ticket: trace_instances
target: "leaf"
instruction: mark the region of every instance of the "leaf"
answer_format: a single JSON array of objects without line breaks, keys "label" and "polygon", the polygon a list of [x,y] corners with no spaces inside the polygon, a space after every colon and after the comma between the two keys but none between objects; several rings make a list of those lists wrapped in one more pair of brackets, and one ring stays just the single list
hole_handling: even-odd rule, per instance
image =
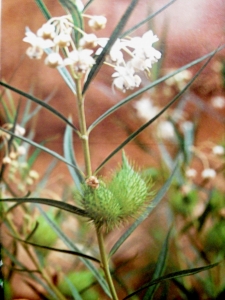
[{"label": "leaf", "polygon": [[[152,277],[153,280],[158,278],[159,277],[164,273],[166,261],[168,251],[168,247],[169,239],[171,232],[171,228],[168,233],[164,242],[158,258],[157,261],[156,267]],[[149,287],[143,299],[144,300],[149,300],[153,299],[154,294],[158,286],[159,285],[155,285],[150,287]]]},{"label": "leaf", "polygon": [[1,199],[1,201],[8,202],[17,202],[14,206],[9,208],[7,212],[8,213],[17,206],[23,203],[31,203],[38,204],[36,203],[47,205],[53,207],[55,207],[62,210],[85,217],[87,217],[87,216],[86,212],[82,209],[75,206],[58,200],[54,200],[45,198],[26,198],[22,197],[24,198],[9,198]]},{"label": "leaf", "polygon": [[[162,77],[156,80],[152,83],[130,95],[109,109],[91,124],[88,129],[88,133],[89,133],[102,121],[121,107],[132,100],[141,95],[141,94],[154,87],[168,79],[181,72],[199,63],[208,58],[211,59],[218,51],[222,50],[225,46],[222,46],[218,48],[218,49],[211,52],[206,55],[199,58],[169,74]],[[208,60],[206,64],[209,62]],[[201,72],[201,71],[197,73],[197,74]]]},{"label": "leaf", "polygon": [[[75,251],[79,251],[79,250],[72,242],[60,229],[47,215],[39,205],[38,206],[38,207],[41,213],[45,218],[51,226],[52,228],[57,234],[62,241],[66,244],[68,248]],[[85,259],[86,258],[79,257],[80,259],[93,274],[100,285],[103,289],[106,294],[110,297],[112,297],[109,295],[111,295],[109,291],[108,286],[104,278],[103,277],[100,273],[89,260]]]},{"label": "leaf", "polygon": [[85,5],[83,9],[83,13],[85,11],[94,0],[89,0]]},{"label": "leaf", "polygon": [[23,240],[18,238],[14,236],[11,236],[15,239],[23,243],[28,244],[35,247],[39,247],[40,248],[49,250],[63,253],[73,255],[79,256],[96,262],[99,263],[100,263],[100,261],[94,257],[87,255],[77,251],[73,251],[61,249],[46,246],[37,244],[36,243],[28,242],[27,240]]},{"label": "leaf", "polygon": [[218,261],[217,263],[211,264],[203,267],[188,269],[183,270],[171,273],[164,276],[158,278],[154,280],[149,283],[144,285],[140,288],[131,294],[122,299],[124,300],[127,299],[135,295],[146,288],[162,282],[163,281],[176,278],[193,275],[200,272],[205,271],[214,267],[218,265],[219,263]]},{"label": "leaf", "polygon": [[46,6],[42,0],[35,0],[35,1],[37,5],[40,9],[45,18],[48,20],[51,18],[51,15],[48,10]]},{"label": "leaf", "polygon": [[10,135],[20,139],[21,140],[28,143],[37,148],[41,149],[41,150],[46,152],[59,160],[60,160],[65,163],[73,167],[74,168],[76,168],[76,166],[67,161],[65,158],[54,151],[51,150],[31,140],[21,136],[19,136],[15,134],[11,131],[9,131],[1,127],[0,128],[0,132],[1,130],[3,131],[10,134]]},{"label": "leaf", "polygon": [[0,85],[1,85],[19,94],[45,108],[51,112],[56,116],[58,117],[70,126],[71,126],[76,133],[78,133],[78,129],[71,123],[68,121],[66,117],[65,117],[59,112],[49,105],[41,100],[27,93],[23,92],[23,91],[9,85],[1,81],[0,80]]},{"label": "leaf", "polygon": [[64,151],[64,155],[67,160],[68,161],[73,165],[77,167],[75,168],[68,166],[69,170],[70,173],[74,181],[79,192],[82,194],[82,190],[81,185],[84,181],[84,178],[81,173],[78,166],[74,155],[73,142],[73,137],[72,135],[73,133],[70,127],[67,125],[64,136],[64,141],[63,145]]},{"label": "leaf", "polygon": [[130,4],[127,9],[123,15],[121,19],[112,33],[106,45],[96,60],[96,62],[91,69],[88,75],[88,77],[84,85],[82,93],[84,94],[86,91],[89,85],[99,70],[104,61],[105,57],[109,52],[111,48],[116,41],[120,33],[123,29],[127,22],[130,16],[138,1],[139,0],[132,0]]},{"label": "leaf", "polygon": [[176,169],[178,168],[175,168],[169,178],[157,194],[153,200],[147,207],[144,213],[131,225],[128,229],[119,239],[114,245],[110,251],[109,256],[112,256],[119,248],[125,241],[141,223],[149,216],[152,211],[159,203],[166,193],[171,184],[173,178],[176,172]]},{"label": "leaf", "polygon": [[[95,171],[96,174],[113,156],[123,148],[131,141],[137,136],[150,125],[162,115],[170,106],[176,102],[179,98],[191,85],[194,81],[199,75],[209,62],[212,58],[213,56],[211,55],[209,59],[207,61],[199,70],[195,75],[181,91],[154,117],[147,122],[134,132],[118,146],[115,150],[111,152],[107,158],[101,163]],[[215,50],[214,53],[215,55]]]},{"label": "leaf", "polygon": [[161,8],[154,13],[150,15],[134,26],[125,32],[119,37],[121,38],[127,36],[132,32],[134,31],[141,26],[152,19],[160,13],[167,8],[177,0],[173,0],[169,2]]}]

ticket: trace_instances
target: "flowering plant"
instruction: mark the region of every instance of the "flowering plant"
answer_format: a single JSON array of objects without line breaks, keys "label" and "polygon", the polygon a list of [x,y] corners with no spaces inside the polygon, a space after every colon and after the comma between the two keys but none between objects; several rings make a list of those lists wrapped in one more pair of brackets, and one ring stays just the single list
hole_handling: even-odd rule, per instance
[{"label": "flowering plant", "polygon": [[[28,27],[25,33],[24,42],[30,44],[26,51],[29,58],[40,60],[46,55],[44,62],[47,67],[54,68],[58,70],[74,97],[77,109],[77,127],[70,116],[66,117],[47,103],[42,101],[30,94],[2,82],[2,86],[25,97],[59,117],[66,125],[64,137],[64,156],[60,155],[46,147],[33,141],[31,137],[24,137],[25,131],[17,123],[17,112],[10,124],[6,123],[1,128],[1,136],[5,149],[1,174],[1,179],[7,174],[6,170],[19,155],[24,154],[21,142],[25,142],[39,150],[44,151],[67,164],[75,186],[72,193],[74,199],[72,204],[54,199],[35,196],[35,191],[31,195],[29,188],[39,177],[29,164],[27,176],[27,185],[23,186],[24,195],[20,196],[9,193],[2,193],[3,213],[4,220],[13,238],[22,244],[35,269],[31,276],[33,280],[39,283],[43,291],[36,291],[44,297],[66,300],[66,293],[72,294],[73,299],[81,299],[81,290],[73,276],[65,276],[65,281],[58,283],[59,278],[54,282],[43,262],[45,258],[45,252],[38,251],[34,253],[30,250],[31,246],[78,256],[88,269],[89,273],[76,272],[89,283],[82,288],[87,289],[97,280],[102,289],[104,294],[113,299],[118,299],[118,294],[112,276],[110,259],[133,232],[148,216],[164,196],[178,172],[175,166],[179,159],[175,159],[170,169],[171,173],[158,192],[153,191],[153,179],[145,176],[128,159],[124,151],[122,151],[122,162],[119,168],[112,172],[111,178],[107,179],[100,175],[100,171],[116,153],[120,152],[129,142],[135,138],[169,109],[188,88],[207,64],[208,61],[182,86],[172,100],[163,108],[156,107],[153,115],[147,117],[146,122],[133,132],[120,144],[93,171],[90,146],[90,135],[95,127],[114,112],[136,97],[194,65],[213,56],[213,52],[140,88],[146,78],[151,81],[153,68],[162,57],[162,53],[154,48],[153,44],[159,40],[152,30],[148,30],[140,37],[130,35],[141,23],[127,32],[122,32],[128,19],[135,8],[138,0],[132,0],[130,4],[110,37],[99,37],[94,33],[89,33],[85,28],[85,19],[93,32],[102,29],[106,26],[107,20],[104,16],[95,16],[87,15],[85,11],[92,1],[88,1],[84,6],[82,1],[63,0],[59,1],[66,10],[67,15],[58,17],[52,17],[42,0],[35,0],[47,20],[34,34]],[[112,91],[116,97],[120,95],[115,88],[125,93],[129,90],[135,90],[132,94],[117,103],[88,126],[85,111],[85,104],[88,88],[103,64],[112,69]],[[98,247],[98,257],[84,253],[61,230],[60,218],[53,217],[51,211],[46,213],[39,204],[43,204],[77,216],[78,219],[91,221],[95,230]],[[162,248],[152,281],[135,292],[127,295],[125,299],[129,298],[140,291],[147,289],[146,298],[153,297],[155,290],[151,288],[162,281],[180,276],[190,275],[214,267],[217,263],[202,267],[183,270],[177,273],[173,272],[166,277],[162,277],[166,258],[169,237],[172,231],[169,231]],[[21,232],[14,227],[9,216],[20,203],[26,216],[33,212],[31,207],[27,209],[26,203],[33,204],[44,219],[38,217],[35,226],[29,217],[29,228],[22,227]],[[133,224],[118,239],[108,255],[105,247],[104,236],[115,229],[134,220]],[[165,124],[160,124],[158,137],[163,139],[166,133],[167,138],[173,136],[174,124],[171,120],[164,120]],[[73,132],[78,138],[82,145],[82,153],[84,161],[84,167],[77,163],[73,146]],[[58,236],[70,250],[54,248],[54,242]],[[6,249],[5,252],[12,258],[13,262],[22,268],[27,270],[25,266]],[[209,168],[204,170],[202,176],[207,179],[214,176]],[[50,233],[45,245],[37,238],[38,232],[42,233],[40,238]],[[185,165],[188,177],[192,177],[194,173]],[[103,271],[97,269],[93,263],[98,264]],[[44,222],[52,229],[47,231]],[[140,102],[134,105],[138,111]],[[91,297],[98,298],[93,291]],[[41,280],[35,273],[41,274]],[[64,285],[69,286],[67,291]],[[166,130],[170,129],[170,135]],[[13,202],[17,203],[10,207]]]}]

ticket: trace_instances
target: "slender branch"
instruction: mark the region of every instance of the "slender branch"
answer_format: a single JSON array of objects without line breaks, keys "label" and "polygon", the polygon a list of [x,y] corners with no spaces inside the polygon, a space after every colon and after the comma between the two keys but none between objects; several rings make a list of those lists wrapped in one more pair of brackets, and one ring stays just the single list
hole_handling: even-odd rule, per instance
[{"label": "slender branch", "polygon": [[113,282],[109,268],[108,259],[105,248],[103,235],[102,232],[101,228],[98,228],[100,227],[96,225],[96,230],[98,241],[99,248],[100,252],[101,262],[101,266],[104,271],[104,272],[112,297],[113,300],[118,300],[118,298]]},{"label": "slender branch", "polygon": [[82,143],[84,156],[85,164],[86,175],[89,177],[92,175],[91,162],[90,156],[89,141],[89,135],[87,131],[85,114],[84,107],[84,97],[82,94],[81,79],[79,78],[75,78],[75,81],[77,92],[76,96],[77,98],[78,111],[79,121],[81,136],[80,136]]}]

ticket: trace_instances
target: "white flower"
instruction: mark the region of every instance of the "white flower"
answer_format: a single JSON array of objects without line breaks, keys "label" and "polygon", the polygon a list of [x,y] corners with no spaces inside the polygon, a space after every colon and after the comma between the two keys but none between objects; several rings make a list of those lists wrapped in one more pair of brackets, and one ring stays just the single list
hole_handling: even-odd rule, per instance
[{"label": "white flower", "polygon": [[54,44],[52,40],[48,39],[44,39],[41,37],[39,37],[32,32],[31,31],[27,31],[25,34],[26,36],[23,40],[23,41],[31,44],[31,47],[28,48],[26,52],[27,55],[32,59],[39,59],[41,58],[43,53],[43,49],[50,48],[54,46]]},{"label": "white flower", "polygon": [[138,117],[143,119],[147,121],[148,120],[152,119],[159,111],[159,108],[156,106],[154,106],[151,100],[152,99],[146,98],[144,97],[138,101],[134,102],[133,106],[137,111],[137,115]]},{"label": "white flower", "polygon": [[62,32],[63,33],[58,34],[60,35],[55,36],[54,41],[54,43],[60,47],[64,47],[69,46],[71,41],[71,37],[70,34]]},{"label": "white flower", "polygon": [[212,102],[213,107],[220,109],[224,108],[225,106],[225,97],[221,96],[216,96],[211,99],[211,104]]},{"label": "white flower", "polygon": [[44,39],[50,39],[54,38],[55,34],[56,34],[55,31],[55,26],[51,24],[47,23],[46,23],[44,24],[43,24],[41,28],[37,30],[37,36],[42,37]]},{"label": "white flower", "polygon": [[11,162],[11,158],[9,156],[5,156],[2,160],[2,163],[5,164],[10,164]]},{"label": "white flower", "polygon": [[216,172],[215,170],[210,168],[207,168],[203,170],[201,174],[201,176],[205,179],[214,178],[216,176]]},{"label": "white flower", "polygon": [[68,58],[64,59],[64,65],[73,65],[75,71],[78,72],[84,73],[88,71],[93,64],[95,64],[95,61],[91,55],[94,52],[91,50],[87,49],[84,49],[80,50],[75,50],[69,53]]},{"label": "white flower", "polygon": [[158,125],[157,130],[157,134],[158,132],[159,137],[167,140],[175,141],[176,139],[175,131],[173,126],[171,122],[169,121],[161,121]]},{"label": "white flower", "polygon": [[224,147],[220,145],[218,145],[214,147],[213,148],[212,150],[215,155],[224,155],[225,151],[224,152]]},{"label": "white flower", "polygon": [[51,53],[47,56],[45,60],[45,64],[49,66],[50,67],[54,68],[59,66],[62,65],[63,60],[60,55],[59,53],[54,52],[52,53]]},{"label": "white flower", "polygon": [[134,68],[142,71],[146,69],[150,69],[151,68],[153,63],[157,62],[161,57],[161,53],[157,50],[152,47],[152,44],[157,41],[158,41],[158,37],[155,35],[153,33],[150,29],[149,31],[145,33],[142,37],[135,37],[131,39],[128,46],[134,49],[133,54],[133,58],[131,61]]},{"label": "white flower", "polygon": [[105,28],[106,22],[107,24],[107,19],[103,16],[92,16],[92,18],[88,21],[88,25],[92,28],[96,30],[102,29]]},{"label": "white flower", "polygon": [[[124,62],[122,49],[126,47],[127,44],[128,46],[128,41],[124,40],[117,39],[116,41],[111,48],[109,52],[109,57],[111,61],[117,64]],[[100,49],[99,47],[95,54],[98,55],[102,52],[103,49],[106,45],[109,39],[107,38],[99,38],[98,41],[98,45],[100,45]]]},{"label": "white flower", "polygon": [[33,179],[38,179],[39,177],[39,176],[38,172],[34,170],[30,170],[29,172],[29,176]]},{"label": "white flower", "polygon": [[21,156],[22,155],[26,154],[26,148],[23,146],[18,146],[17,151],[17,155]]},{"label": "white flower", "polygon": [[132,89],[139,86],[141,82],[141,78],[138,75],[134,74],[134,70],[128,63],[126,67],[119,66],[115,67],[115,70],[116,72],[112,74],[112,77],[116,77],[115,78],[113,81],[113,86],[117,86],[116,87],[124,92],[129,89]]},{"label": "white flower", "polygon": [[97,36],[94,34],[85,34],[79,41],[79,43],[80,47],[85,48],[93,48],[97,46]]},{"label": "white flower", "polygon": [[18,124],[16,124],[15,129],[15,134],[22,136],[24,135],[26,131],[25,128],[22,127]]},{"label": "white flower", "polygon": [[185,173],[188,178],[192,178],[196,177],[197,173],[197,171],[195,169],[191,168],[190,168],[186,170],[186,173]]}]

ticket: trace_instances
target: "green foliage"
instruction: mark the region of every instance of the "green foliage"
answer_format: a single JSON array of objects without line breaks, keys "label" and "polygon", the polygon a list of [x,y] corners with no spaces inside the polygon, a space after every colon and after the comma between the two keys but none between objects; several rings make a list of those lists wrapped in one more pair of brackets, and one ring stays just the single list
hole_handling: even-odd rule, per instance
[{"label": "green foliage", "polygon": [[205,244],[205,251],[209,253],[209,252],[213,252],[215,255],[215,257],[225,257],[225,220],[223,219],[216,221],[211,228],[210,227],[206,234],[205,239],[204,246]]},{"label": "green foliage", "polygon": [[172,192],[171,193],[171,197],[170,202],[172,207],[176,213],[181,214],[185,216],[189,216],[192,213],[196,206],[198,199],[198,191],[197,191],[193,189],[186,193],[182,192],[178,187],[177,191],[176,189]]},{"label": "green foliage", "polygon": [[67,274],[66,278],[63,278],[59,284],[59,288],[62,293],[67,296],[71,296],[71,290],[70,285],[68,282],[69,280],[73,287],[75,287],[80,295],[81,299],[86,300],[97,300],[99,296],[97,292],[92,289],[90,289],[90,286],[94,283],[95,279],[93,275],[93,274],[88,271],[75,271],[77,272],[72,272],[68,274]]}]

